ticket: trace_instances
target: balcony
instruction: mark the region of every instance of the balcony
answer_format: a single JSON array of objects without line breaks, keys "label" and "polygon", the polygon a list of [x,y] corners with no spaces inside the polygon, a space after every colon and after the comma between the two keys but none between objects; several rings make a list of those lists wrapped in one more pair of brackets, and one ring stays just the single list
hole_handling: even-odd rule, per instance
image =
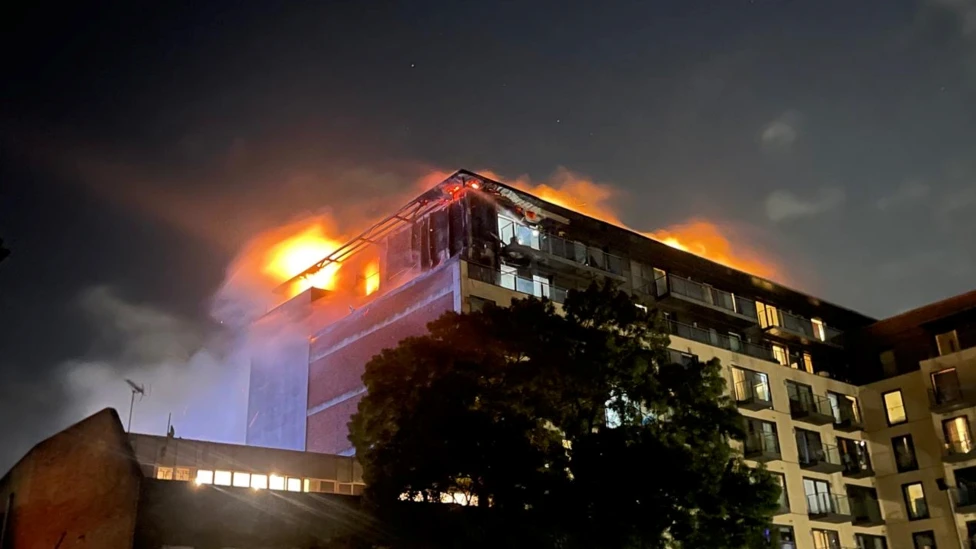
[{"label": "balcony", "polygon": [[944,442],[944,449],[943,460],[947,463],[955,463],[970,460],[976,458],[976,445],[967,437],[960,440],[952,440]]},{"label": "balcony", "polygon": [[825,425],[834,423],[835,419],[832,408],[828,399],[822,396],[799,393],[801,394],[790,394],[790,412],[793,419],[815,425]]},{"label": "balcony", "polygon": [[843,446],[839,446],[840,454],[840,459],[843,466],[842,474],[844,477],[857,479],[866,478],[874,475],[867,450],[863,444],[856,441],[851,441],[851,443]]},{"label": "balcony", "polygon": [[675,275],[669,274],[655,279],[655,295],[660,300],[666,300],[676,303],[688,304],[696,308],[696,312],[711,312],[721,316],[723,321],[730,321],[741,326],[752,326],[758,324],[758,318],[755,301],[697,282]]},{"label": "balcony", "polygon": [[846,496],[827,493],[807,495],[808,515],[811,520],[836,524],[848,522],[852,522],[853,518],[850,506],[850,501]]},{"label": "balcony", "polygon": [[834,429],[845,432],[851,432],[863,430],[863,425],[857,403],[847,398],[837,397],[838,403],[835,413]]},{"label": "balcony", "polygon": [[957,514],[966,514],[976,512],[976,482],[961,481],[957,487],[950,489],[954,509]]},{"label": "balcony", "polygon": [[799,464],[802,469],[810,471],[828,474],[843,471],[844,467],[841,461],[839,452],[837,446],[827,445],[816,445],[802,444],[798,439]]},{"label": "balcony", "polygon": [[762,328],[766,333],[780,338],[805,344],[820,343],[835,347],[840,346],[831,341],[842,333],[838,330],[821,324],[815,326],[812,320],[783,311],[776,310],[773,314],[767,310],[761,314],[759,321]]},{"label": "balcony", "polygon": [[540,298],[547,298],[557,303],[564,303],[569,291],[553,285],[542,279],[536,279],[519,276],[514,273],[504,273],[484,266],[468,262],[468,274],[469,278]]},{"label": "balcony", "polygon": [[934,413],[942,414],[951,412],[974,405],[976,395],[968,388],[961,387],[957,379],[952,379],[939,382],[937,386],[928,390],[930,405],[930,410]]},{"label": "balcony", "polygon": [[[876,495],[872,489],[865,489],[858,487],[849,487],[848,497],[850,504],[853,525],[865,527],[882,525],[884,521]],[[861,492],[851,492],[852,488]]]},{"label": "balcony", "polygon": [[668,330],[673,335],[742,354],[769,361],[774,362],[772,349],[765,346],[743,341],[737,338],[712,330],[668,320]]},{"label": "balcony", "polygon": [[746,379],[736,382],[734,386],[734,394],[737,405],[741,408],[755,411],[773,408],[771,393],[768,381],[764,376],[748,373]]},{"label": "balcony", "polygon": [[597,272],[623,281],[625,260],[618,256],[610,254],[599,248],[545,233],[541,233],[538,229],[500,217],[498,229],[500,238],[505,251],[522,257],[531,258],[541,261],[553,269],[567,270],[579,274],[590,274]]},{"label": "balcony", "polygon": [[778,438],[776,433],[753,432],[748,434],[744,442],[744,457],[755,461],[764,463],[781,459],[781,453]]}]

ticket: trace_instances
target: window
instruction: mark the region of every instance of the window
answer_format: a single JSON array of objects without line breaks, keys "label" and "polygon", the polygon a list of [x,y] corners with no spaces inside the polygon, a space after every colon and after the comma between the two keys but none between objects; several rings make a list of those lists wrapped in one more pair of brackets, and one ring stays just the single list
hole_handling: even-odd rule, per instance
[{"label": "window", "polygon": [[915,549],[937,549],[934,532],[932,531],[925,531],[921,532],[917,532],[913,533],[913,540]]},{"label": "window", "polygon": [[781,473],[772,473],[773,476],[779,484],[781,491],[778,501],[781,509],[789,511],[790,507],[785,475]]},{"label": "window", "polygon": [[769,382],[766,374],[736,367],[732,367],[733,388],[737,402],[752,401],[771,403],[771,398]]},{"label": "window", "polygon": [[475,296],[470,296],[469,299],[470,312],[478,312],[483,310],[486,306],[491,305],[495,305],[495,301]]},{"label": "window", "polygon": [[966,416],[959,416],[943,421],[943,430],[947,452],[951,454],[967,454],[973,450],[968,420]]},{"label": "window", "polygon": [[936,339],[939,355],[943,356],[960,351],[960,347],[957,336],[956,331],[953,330],[948,332],[936,335]]},{"label": "window", "polygon": [[933,387],[933,396],[936,404],[943,404],[955,402],[962,398],[958,376],[957,372],[955,368],[947,368],[931,374],[931,379]]},{"label": "window", "polygon": [[250,487],[250,474],[242,472],[233,472],[233,486],[238,487],[243,487],[245,488]]},{"label": "window", "polygon": [[804,370],[810,373],[814,373],[814,368],[811,353],[805,352],[802,354]]},{"label": "window", "polygon": [[789,366],[790,364],[787,348],[783,346],[776,344],[772,344],[772,349],[775,360],[779,363],[784,366]]},{"label": "window", "polygon": [[269,476],[269,488],[273,490],[285,490],[285,478],[274,474]]},{"label": "window", "polygon": [[860,424],[860,416],[859,409],[856,397],[827,391],[827,397],[829,402],[835,419],[835,424]]},{"label": "window", "polygon": [[928,518],[929,514],[925,498],[923,486],[921,482],[917,482],[903,485],[902,488],[905,504],[909,520],[916,520]]},{"label": "window", "polygon": [[907,422],[907,417],[901,392],[900,390],[895,390],[883,394],[882,396],[886,412],[886,416],[889,426]]},{"label": "window", "polygon": [[293,477],[287,477],[287,490],[293,492],[302,492],[302,479]]},{"label": "window", "polygon": [[766,530],[766,538],[772,547],[779,549],[796,549],[796,540],[793,527],[784,525],[773,525],[771,528]]},{"label": "window", "polygon": [[892,446],[898,472],[904,472],[917,470],[918,466],[913,441],[911,435],[905,435],[892,438]]},{"label": "window", "polygon": [[746,423],[747,430],[747,434],[745,442],[745,451],[747,455],[752,454],[779,454],[780,450],[776,425],[775,423],[753,419],[748,419]]},{"label": "window", "polygon": [[889,349],[884,351],[879,354],[879,359],[885,376],[893,376],[897,374],[897,367],[894,350]]},{"label": "window", "polygon": [[849,439],[841,437],[836,438],[841,461],[846,474],[855,474],[872,471],[871,464],[866,442],[858,440]]},{"label": "window", "polygon": [[813,543],[814,549],[841,549],[839,535],[837,531],[818,529],[812,529]]},{"label": "window", "polygon": [[231,485],[231,471],[218,471],[220,470],[214,472],[214,477],[213,483],[216,485],[227,486]]},{"label": "window", "polygon": [[882,536],[878,536],[859,533],[855,534],[855,538],[857,549],[887,549],[886,539]]},{"label": "window", "polygon": [[180,467],[175,469],[175,480],[182,481],[190,481],[190,470],[191,469],[187,468]]},{"label": "window", "polygon": [[214,480],[214,475],[213,471],[209,470],[198,470],[195,480],[196,484],[212,484]]},{"label": "window", "polygon": [[761,303],[757,301],[756,306],[760,327],[764,329],[773,326],[780,326],[778,311],[774,306]]},{"label": "window", "polygon": [[822,320],[816,318],[812,318],[811,321],[814,336],[821,341],[826,341],[826,335],[825,326]]},{"label": "window", "polygon": [[256,489],[268,489],[268,476],[261,474],[251,474],[251,488]]},{"label": "window", "polygon": [[156,476],[157,479],[166,480],[173,480],[173,476],[174,470],[170,467],[157,467]]},{"label": "window", "polygon": [[795,429],[795,436],[798,452],[799,461],[801,466],[812,465],[828,460],[820,435],[818,432],[801,429]]},{"label": "window", "polygon": [[835,505],[830,490],[830,485],[826,481],[808,478],[803,478],[804,490],[807,501],[808,509],[810,514],[824,514],[835,510]]}]

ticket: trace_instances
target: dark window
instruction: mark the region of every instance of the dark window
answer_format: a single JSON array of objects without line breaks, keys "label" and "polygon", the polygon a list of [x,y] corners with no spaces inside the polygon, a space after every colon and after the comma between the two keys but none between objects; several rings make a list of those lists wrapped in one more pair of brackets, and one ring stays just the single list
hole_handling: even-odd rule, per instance
[{"label": "dark window", "polygon": [[855,534],[855,538],[857,549],[887,549],[886,539],[882,536],[878,536],[858,533],[859,534]]},{"label": "dark window", "polygon": [[781,493],[779,498],[779,502],[781,509],[788,510],[790,509],[790,505],[789,500],[786,483],[786,479],[784,474],[780,473],[772,473],[772,474],[778,483],[781,489]]},{"label": "dark window", "polygon": [[865,442],[841,437],[836,437],[841,463],[844,467],[846,472],[853,474],[861,472],[872,471],[870,457],[867,450],[867,446]]},{"label": "dark window", "polygon": [[917,470],[918,466],[912,436],[907,434],[902,436],[892,438],[892,446],[898,472],[904,472]]},{"label": "dark window", "polygon": [[890,377],[897,375],[897,367],[894,350],[886,350],[880,353],[879,357],[885,376]]},{"label": "dark window", "polygon": [[886,413],[886,418],[889,426],[907,422],[907,416],[901,391],[896,390],[888,392],[882,394],[882,398]]},{"label": "dark window", "polygon": [[921,482],[903,484],[902,489],[907,515],[910,520],[917,520],[924,519],[929,517],[929,511],[927,505],[923,486]]},{"label": "dark window", "polygon": [[475,312],[482,311],[485,307],[490,305],[494,307],[495,301],[475,296],[470,296],[469,298],[470,312]]},{"label": "dark window", "polygon": [[774,525],[766,531],[766,539],[774,549],[796,549],[796,540],[793,527],[784,525]]},{"label": "dark window", "polygon": [[937,549],[934,532],[932,531],[925,531],[921,532],[917,532],[913,533],[913,540],[915,549]]},{"label": "dark window", "polygon": [[697,355],[681,352],[669,349],[669,359],[672,364],[679,364],[685,366],[689,366],[698,362],[698,358]]}]

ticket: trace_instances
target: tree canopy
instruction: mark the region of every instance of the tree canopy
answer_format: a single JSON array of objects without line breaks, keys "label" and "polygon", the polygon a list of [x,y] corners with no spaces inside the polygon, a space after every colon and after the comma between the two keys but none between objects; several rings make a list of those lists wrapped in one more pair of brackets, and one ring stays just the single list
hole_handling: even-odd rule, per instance
[{"label": "tree canopy", "polygon": [[350,437],[364,470],[367,502],[383,510],[402,506],[402,501],[452,501],[477,506],[477,510],[515,528],[530,527],[550,547],[659,548],[735,548],[759,546],[776,505],[780,487],[765,470],[747,467],[729,445],[729,440],[744,438],[741,416],[726,393],[720,362],[672,361],[659,314],[640,307],[630,296],[608,285],[593,285],[585,291],[571,291],[560,312],[552,302],[533,298],[517,300],[508,308],[490,306],[470,314],[447,313],[428,325],[429,334],[404,340],[396,347],[382,351],[367,364],[363,378],[367,391],[350,423]]}]

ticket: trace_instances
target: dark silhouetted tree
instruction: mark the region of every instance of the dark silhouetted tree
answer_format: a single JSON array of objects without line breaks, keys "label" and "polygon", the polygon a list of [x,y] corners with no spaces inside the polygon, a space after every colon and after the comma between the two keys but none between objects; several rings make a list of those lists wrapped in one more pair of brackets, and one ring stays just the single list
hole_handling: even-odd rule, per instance
[{"label": "dark silhouetted tree", "polygon": [[[429,325],[428,335],[405,339],[395,348],[386,350],[368,362],[363,378],[368,391],[350,423],[350,436],[364,469],[367,501],[381,511],[403,508],[402,498],[425,501],[462,500],[480,508],[466,511],[471,517],[486,517],[517,532],[532,530],[534,546],[612,548],[736,548],[761,546],[780,490],[767,471],[746,467],[728,442],[743,437],[742,418],[727,395],[719,361],[672,364],[658,315],[637,307],[631,297],[607,285],[570,293],[560,314],[552,302],[531,298],[514,301],[509,308],[490,307],[472,314],[447,313]],[[498,528],[485,528],[483,541],[488,544]]]}]

